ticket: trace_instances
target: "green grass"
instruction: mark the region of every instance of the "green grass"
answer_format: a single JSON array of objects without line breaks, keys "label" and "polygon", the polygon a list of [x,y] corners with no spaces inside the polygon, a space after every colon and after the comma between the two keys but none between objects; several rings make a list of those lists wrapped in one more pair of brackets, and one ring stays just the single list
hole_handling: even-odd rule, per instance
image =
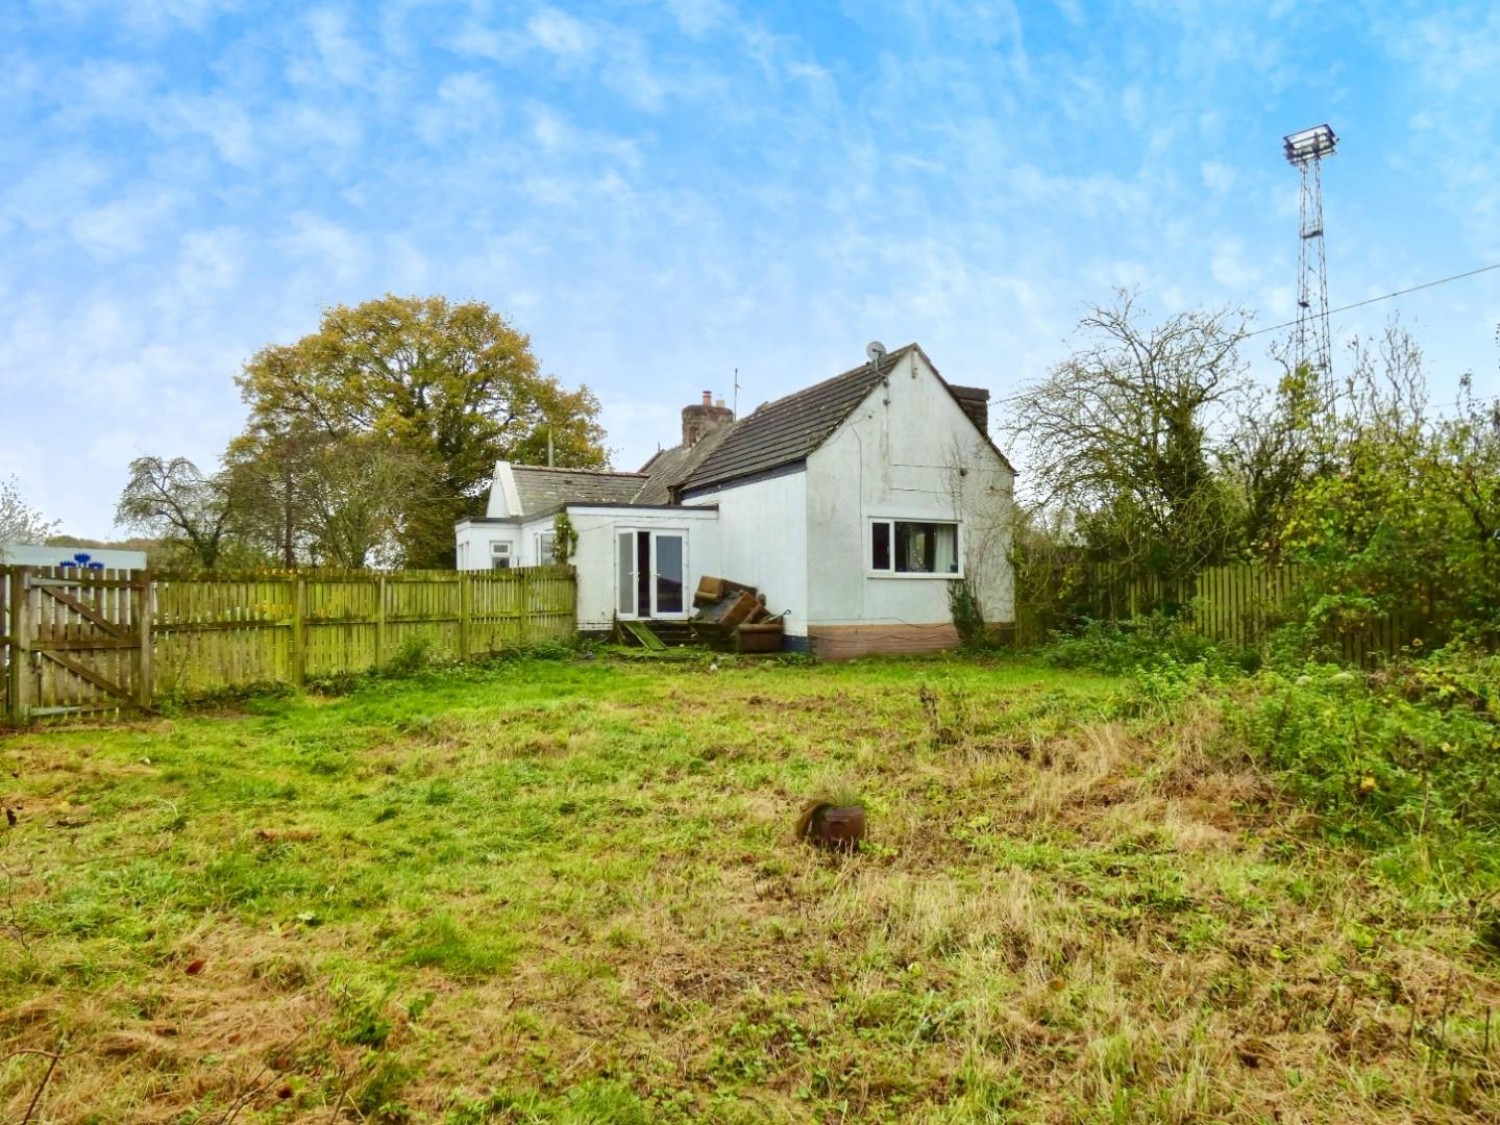
[{"label": "green grass", "polygon": [[[598,660],[530,661],[365,685],[342,699],[286,698],[133,726],[38,730],[0,738],[3,795],[19,819],[0,839],[0,1118],[19,1121],[44,1078],[47,1051],[62,1051],[33,1121],[429,1121],[433,1122],[1495,1120],[1500,974],[1470,906],[1496,887],[1412,848],[1399,869],[1349,845],[1322,842],[1302,808],[1281,799],[1205,703],[1152,708],[1114,679],[1013,661],[866,661],[844,666]],[[872,837],[859,856],[829,856],[792,841],[793,822],[807,797],[846,790],[864,799]]]}]

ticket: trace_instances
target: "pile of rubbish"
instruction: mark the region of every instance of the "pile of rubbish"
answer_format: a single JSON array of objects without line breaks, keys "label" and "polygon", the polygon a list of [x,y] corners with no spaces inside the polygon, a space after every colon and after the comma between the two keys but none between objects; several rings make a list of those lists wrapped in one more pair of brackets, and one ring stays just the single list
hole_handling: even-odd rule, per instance
[{"label": "pile of rubbish", "polygon": [[769,613],[765,597],[753,587],[727,579],[706,576],[701,579],[693,599],[696,608],[690,623],[696,635],[712,648],[743,653],[780,652],[784,626],[783,615]]}]

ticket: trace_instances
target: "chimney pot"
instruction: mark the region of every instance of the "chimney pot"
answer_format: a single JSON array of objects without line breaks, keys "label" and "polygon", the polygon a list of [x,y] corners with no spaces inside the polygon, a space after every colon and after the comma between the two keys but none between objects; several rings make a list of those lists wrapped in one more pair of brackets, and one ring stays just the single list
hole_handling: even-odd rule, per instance
[{"label": "chimney pot", "polygon": [[682,409],[682,445],[691,447],[712,430],[725,423],[733,421],[733,414],[721,398],[715,404],[711,391],[704,391],[701,404],[695,403]]}]

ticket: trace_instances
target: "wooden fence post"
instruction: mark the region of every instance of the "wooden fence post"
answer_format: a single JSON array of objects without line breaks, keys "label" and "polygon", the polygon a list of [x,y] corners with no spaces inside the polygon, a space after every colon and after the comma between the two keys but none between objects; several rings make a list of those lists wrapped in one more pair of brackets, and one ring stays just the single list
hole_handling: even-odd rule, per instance
[{"label": "wooden fence post", "polygon": [[467,661],[471,656],[471,637],[472,591],[468,572],[458,572],[459,594],[459,614],[458,635],[460,660]]},{"label": "wooden fence post", "polygon": [[135,663],[137,702],[142,709],[150,710],[154,695],[154,659],[152,622],[153,602],[152,578],[149,570],[136,572],[130,591],[131,603],[131,615],[136,626],[137,646]]},{"label": "wooden fence post", "polygon": [[386,574],[381,573],[377,580],[376,634],[374,660],[374,668],[377,670],[382,667],[385,660],[386,644]]},{"label": "wooden fence post", "polygon": [[292,664],[291,671],[293,685],[299,688],[305,685],[306,663],[306,618],[307,602],[306,579],[299,574],[295,580],[293,614]]},{"label": "wooden fence post", "polygon": [[524,646],[530,642],[529,620],[531,604],[529,573],[524,569],[520,571],[519,590],[520,619],[519,640],[520,645]]},{"label": "wooden fence post", "polygon": [[19,726],[29,720],[30,661],[32,624],[29,610],[30,594],[27,567],[17,567],[11,571],[9,632],[11,637],[11,658],[9,670],[10,675],[8,697],[10,721]]}]

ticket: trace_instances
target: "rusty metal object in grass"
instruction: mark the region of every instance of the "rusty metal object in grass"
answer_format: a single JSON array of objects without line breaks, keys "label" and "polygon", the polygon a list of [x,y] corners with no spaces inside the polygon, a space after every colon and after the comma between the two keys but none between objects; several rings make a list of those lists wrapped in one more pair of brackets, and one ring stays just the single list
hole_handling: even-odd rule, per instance
[{"label": "rusty metal object in grass", "polygon": [[796,837],[818,847],[846,853],[857,851],[866,834],[866,820],[864,807],[856,804],[838,805],[826,800],[813,800],[804,806],[796,825]]}]

